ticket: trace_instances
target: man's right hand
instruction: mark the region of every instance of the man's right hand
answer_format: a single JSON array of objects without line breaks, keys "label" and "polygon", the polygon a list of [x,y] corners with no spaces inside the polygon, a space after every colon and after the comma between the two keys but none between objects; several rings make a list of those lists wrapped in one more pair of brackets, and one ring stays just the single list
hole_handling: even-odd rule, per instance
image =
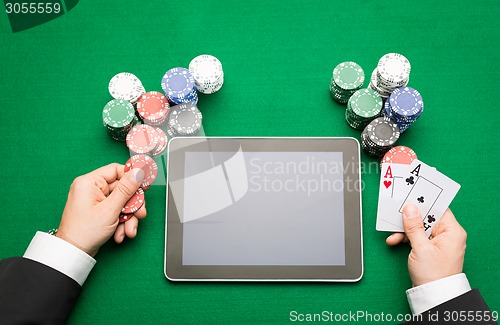
[{"label": "man's right hand", "polygon": [[395,245],[408,240],[412,248],[408,258],[408,267],[413,286],[417,286],[457,274],[462,273],[466,243],[467,234],[455,218],[452,212],[448,209],[432,230],[431,239],[428,239],[424,229],[421,215],[417,207],[413,205],[406,205],[403,210],[403,223],[405,234],[399,233],[394,234],[388,237],[386,241],[388,245]]},{"label": "man's right hand", "polygon": [[56,236],[68,242],[93,257],[97,254],[98,249],[113,235],[116,243],[121,243],[125,237],[133,238],[137,235],[138,220],[146,217],[146,209],[144,204],[128,221],[119,224],[119,216],[123,207],[139,188],[144,177],[144,172],[140,169],[134,169],[125,174],[124,166],[116,163],[102,167],[87,174],[76,178],[71,186],[66,205]]}]

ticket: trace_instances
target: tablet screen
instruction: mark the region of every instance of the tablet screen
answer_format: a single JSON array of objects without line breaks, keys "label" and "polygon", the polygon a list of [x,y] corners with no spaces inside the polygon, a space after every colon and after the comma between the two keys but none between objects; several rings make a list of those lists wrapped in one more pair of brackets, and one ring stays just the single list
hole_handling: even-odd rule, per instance
[{"label": "tablet screen", "polygon": [[363,273],[361,206],[360,149],[357,140],[352,138],[256,138],[234,137],[175,137],[168,143],[166,210],[165,275],[169,280],[180,281],[358,281]]},{"label": "tablet screen", "polygon": [[[214,178],[212,168],[199,168],[204,161],[230,161],[232,152],[185,152],[184,167],[186,180],[191,176],[193,180],[185,183],[184,192],[184,214],[185,220],[183,230],[182,265],[345,265],[344,224],[344,200],[343,159],[342,152],[241,152],[238,158],[240,166],[235,167],[233,162],[233,174],[227,172],[228,164],[221,164],[225,177]],[[190,196],[203,186],[210,181],[213,190],[220,194],[205,198],[209,203],[201,205],[203,211],[199,211],[201,202],[195,202],[201,195]],[[229,195],[220,196],[222,192]],[[203,196],[211,195],[203,192]]]}]

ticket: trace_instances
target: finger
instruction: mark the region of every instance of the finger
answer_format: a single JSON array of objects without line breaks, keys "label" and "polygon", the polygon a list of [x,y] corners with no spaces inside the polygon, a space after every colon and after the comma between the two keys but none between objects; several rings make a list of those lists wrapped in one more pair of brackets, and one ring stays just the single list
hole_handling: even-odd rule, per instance
[{"label": "finger", "polygon": [[143,206],[137,211],[133,214],[139,219],[144,219],[146,217],[147,213],[146,206],[146,202],[144,202]]},{"label": "finger", "polygon": [[93,171],[89,173],[89,174],[101,177],[105,180],[108,184],[113,182],[122,178],[125,172],[124,171],[124,165],[123,165],[116,163],[111,163],[111,164],[104,166]]},{"label": "finger", "polygon": [[102,177],[98,175],[92,175],[94,182],[94,183],[99,189],[102,193],[103,194],[103,198],[105,198],[109,195],[111,191],[110,190],[109,185],[106,180]]},{"label": "finger", "polygon": [[124,227],[126,236],[130,238],[134,238],[135,237],[137,233],[138,223],[138,219],[134,216],[132,217],[124,223]]},{"label": "finger", "polygon": [[406,237],[404,233],[393,233],[393,234],[389,236],[386,240],[386,244],[390,246],[394,246],[399,244],[403,242]]},{"label": "finger", "polygon": [[140,168],[135,168],[130,171],[124,175],[116,185],[114,189],[108,197],[103,203],[107,205],[113,211],[117,214],[121,211],[126,202],[131,198],[141,185],[144,178],[144,173]]},{"label": "finger", "polygon": [[[146,201],[144,201],[144,203],[142,207],[136,212],[133,214],[139,219],[143,219],[146,217],[147,213],[146,205]],[[112,192],[116,186],[119,182],[120,181],[116,181],[109,185],[110,187],[110,191]]]},{"label": "finger", "polygon": [[453,214],[450,209],[447,209],[441,218],[436,224],[432,231],[432,236],[434,237],[443,232],[448,228],[453,227],[461,227]]},{"label": "finger", "polygon": [[467,237],[467,234],[464,228],[458,222],[453,214],[450,209],[447,209],[443,215],[441,219],[440,219],[432,230],[431,236],[437,239],[441,237],[439,236],[445,233],[449,234],[453,237],[465,241]]},{"label": "finger", "polygon": [[407,205],[403,208],[403,226],[406,236],[407,236],[412,247],[417,247],[426,245],[430,244],[428,237],[425,232],[420,212],[416,206],[411,204]]},{"label": "finger", "polygon": [[95,170],[89,173],[88,176],[91,176],[94,180],[95,184],[101,191],[106,198],[112,192],[112,188],[108,185],[111,183],[117,183],[119,179],[123,176],[124,172],[124,166],[116,163],[113,163]]},{"label": "finger", "polygon": [[113,181],[114,182],[108,184],[109,191],[110,193],[115,189],[119,182],[119,180],[117,180]]},{"label": "finger", "polygon": [[114,239],[117,244],[119,244],[123,242],[125,235],[125,225],[122,223],[120,223],[117,227],[114,234]]}]

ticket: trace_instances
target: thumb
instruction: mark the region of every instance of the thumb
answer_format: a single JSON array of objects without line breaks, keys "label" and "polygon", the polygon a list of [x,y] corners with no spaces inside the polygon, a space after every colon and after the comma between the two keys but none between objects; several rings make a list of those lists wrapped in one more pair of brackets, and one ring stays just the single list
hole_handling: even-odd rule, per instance
[{"label": "thumb", "polygon": [[113,191],[111,193],[106,200],[107,204],[109,204],[114,210],[121,211],[123,207],[135,193],[139,188],[144,180],[145,174],[143,170],[139,168],[134,168],[125,174],[120,180]]},{"label": "thumb", "polygon": [[414,205],[406,205],[403,210],[403,224],[404,230],[412,246],[413,247],[425,245],[429,243],[429,241],[424,229],[421,215],[419,209]]}]

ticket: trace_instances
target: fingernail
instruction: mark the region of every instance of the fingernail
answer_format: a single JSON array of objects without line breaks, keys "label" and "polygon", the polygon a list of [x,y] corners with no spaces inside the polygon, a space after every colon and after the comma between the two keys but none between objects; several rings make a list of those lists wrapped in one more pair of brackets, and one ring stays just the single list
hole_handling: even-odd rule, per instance
[{"label": "fingernail", "polygon": [[137,227],[134,227],[134,231],[133,229],[134,233],[134,238],[137,234]]},{"label": "fingernail", "polygon": [[406,218],[412,218],[417,217],[419,213],[418,208],[414,205],[406,205],[403,211],[403,216]]},{"label": "fingernail", "polygon": [[131,176],[133,180],[137,183],[142,183],[142,182],[144,179],[145,175],[144,171],[140,168],[133,168],[132,171]]}]

